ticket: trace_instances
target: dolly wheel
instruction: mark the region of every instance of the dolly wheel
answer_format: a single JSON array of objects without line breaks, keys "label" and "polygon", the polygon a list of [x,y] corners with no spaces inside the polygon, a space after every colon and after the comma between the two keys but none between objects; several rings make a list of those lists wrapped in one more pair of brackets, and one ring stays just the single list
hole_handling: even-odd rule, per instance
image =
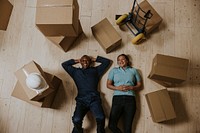
[{"label": "dolly wheel", "polygon": [[122,23],[128,16],[128,14],[123,14],[125,15],[121,15],[116,21],[116,24],[119,25],[124,24]]},{"label": "dolly wheel", "polygon": [[137,36],[132,39],[132,43],[135,44],[139,44],[137,43],[141,42],[141,40],[145,38],[143,33],[138,34]]}]

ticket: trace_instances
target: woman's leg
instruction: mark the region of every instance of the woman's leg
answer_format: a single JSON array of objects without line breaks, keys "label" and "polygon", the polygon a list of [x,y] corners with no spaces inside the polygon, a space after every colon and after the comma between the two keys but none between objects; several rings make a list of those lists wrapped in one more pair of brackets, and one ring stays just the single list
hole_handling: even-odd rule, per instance
[{"label": "woman's leg", "polygon": [[123,115],[124,117],[124,133],[132,133],[132,124],[136,110],[136,106],[135,97],[131,96],[127,96],[126,100],[125,101],[125,107]]},{"label": "woman's leg", "polygon": [[118,127],[118,122],[122,113],[123,109],[123,105],[122,101],[119,96],[114,96],[112,102],[111,113],[110,111],[109,125],[108,125],[110,130],[114,133],[122,133],[122,132]]}]

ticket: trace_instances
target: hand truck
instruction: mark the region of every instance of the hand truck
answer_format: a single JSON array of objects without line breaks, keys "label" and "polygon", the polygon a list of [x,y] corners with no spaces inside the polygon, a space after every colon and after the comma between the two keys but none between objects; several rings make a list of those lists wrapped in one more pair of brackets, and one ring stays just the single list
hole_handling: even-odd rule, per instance
[{"label": "hand truck", "polygon": [[145,39],[146,32],[145,31],[145,27],[147,22],[153,15],[149,9],[147,12],[146,12],[140,8],[140,6],[137,2],[137,0],[134,0],[133,5],[131,10],[128,14],[120,15],[116,15],[116,24],[120,26],[124,25],[125,24],[128,28],[135,36],[132,40],[133,45],[134,44],[138,44],[144,39]]}]

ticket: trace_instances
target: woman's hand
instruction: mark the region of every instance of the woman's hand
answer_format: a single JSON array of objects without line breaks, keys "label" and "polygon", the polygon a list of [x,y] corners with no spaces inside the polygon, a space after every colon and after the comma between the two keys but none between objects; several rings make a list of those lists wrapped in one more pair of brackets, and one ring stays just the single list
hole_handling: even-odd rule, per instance
[{"label": "woman's hand", "polygon": [[124,91],[128,91],[129,89],[128,90],[129,87],[124,85],[121,85],[116,87],[118,89],[116,90]]}]

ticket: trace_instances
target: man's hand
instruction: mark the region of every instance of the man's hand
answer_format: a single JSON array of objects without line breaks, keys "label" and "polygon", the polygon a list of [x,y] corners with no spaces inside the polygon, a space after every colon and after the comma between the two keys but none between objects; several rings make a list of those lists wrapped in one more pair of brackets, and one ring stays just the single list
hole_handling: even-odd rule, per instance
[{"label": "man's hand", "polygon": [[75,63],[80,63],[80,59],[74,59]]},{"label": "man's hand", "polygon": [[92,62],[95,62],[96,60],[96,58],[92,57],[90,57]]}]

